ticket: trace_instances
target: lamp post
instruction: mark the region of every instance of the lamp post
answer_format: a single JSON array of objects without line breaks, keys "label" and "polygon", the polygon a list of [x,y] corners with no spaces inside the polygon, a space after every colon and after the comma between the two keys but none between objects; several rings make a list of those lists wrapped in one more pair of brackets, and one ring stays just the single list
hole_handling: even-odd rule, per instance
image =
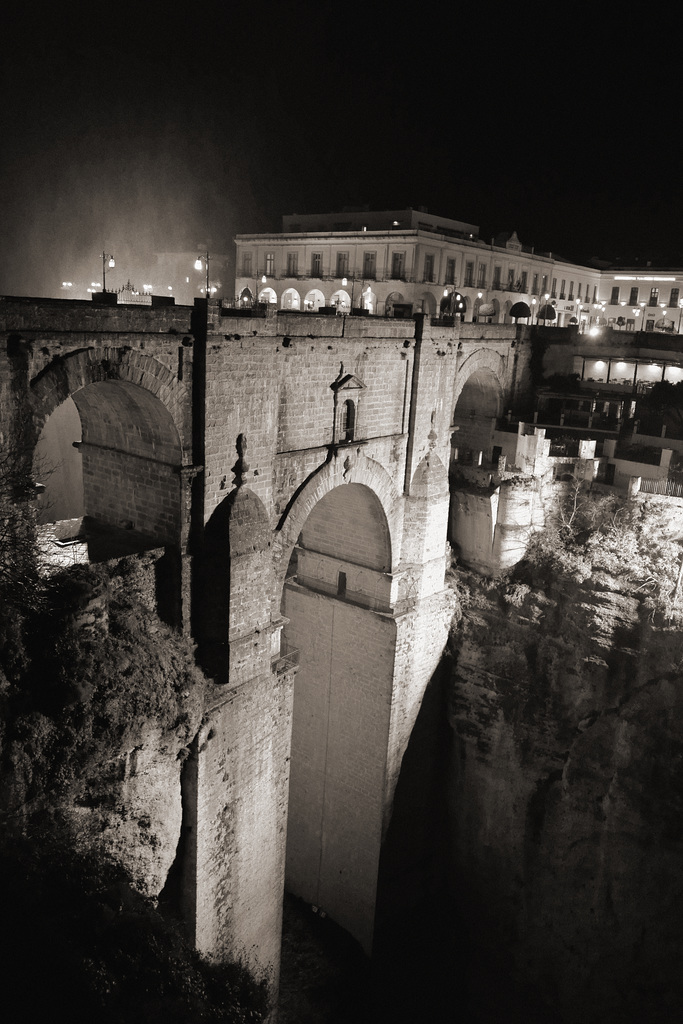
[{"label": "lamp post", "polygon": [[113,269],[115,266],[115,261],[112,255],[108,254],[103,251],[100,255],[102,262],[102,291],[106,292],[106,265]]},{"label": "lamp post", "polygon": [[681,331],[681,318],[683,315],[683,299],[681,299],[678,304],[680,312],[679,313],[679,317],[678,332],[680,335]]},{"label": "lamp post", "polygon": [[199,256],[194,263],[194,269],[201,271],[202,269],[202,259],[205,263],[206,275],[206,287],[205,285],[206,292],[207,304],[210,296],[209,283],[209,268],[210,256],[207,250],[207,252]]},{"label": "lamp post", "polygon": [[643,318],[641,324],[641,330],[644,330],[645,320],[645,314],[646,302],[642,301],[638,304],[641,308],[642,312],[642,316]]}]

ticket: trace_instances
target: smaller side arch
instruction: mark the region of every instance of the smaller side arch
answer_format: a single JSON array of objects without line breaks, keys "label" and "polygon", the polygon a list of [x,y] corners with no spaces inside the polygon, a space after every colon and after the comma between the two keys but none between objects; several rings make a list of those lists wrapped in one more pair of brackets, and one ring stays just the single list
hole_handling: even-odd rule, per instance
[{"label": "smaller side arch", "polygon": [[57,406],[90,384],[111,380],[127,382],[143,388],[161,401],[173,417],[184,451],[191,451],[191,405],[186,387],[173,373],[155,359],[140,352],[113,347],[95,347],[72,352],[51,363],[30,382],[30,397],[33,419],[38,433]]},{"label": "smaller side arch", "polygon": [[498,386],[501,398],[505,396],[506,390],[505,382],[506,372],[506,359],[499,353],[489,349],[478,349],[465,358],[458,369],[453,398],[453,409],[455,407],[462,391],[469,378],[478,372],[489,371],[495,379]]}]

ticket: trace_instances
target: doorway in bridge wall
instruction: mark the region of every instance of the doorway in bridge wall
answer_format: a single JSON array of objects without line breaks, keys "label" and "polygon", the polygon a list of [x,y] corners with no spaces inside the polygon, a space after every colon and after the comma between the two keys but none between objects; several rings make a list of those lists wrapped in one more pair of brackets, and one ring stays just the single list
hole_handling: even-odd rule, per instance
[{"label": "doorway in bridge wall", "polygon": [[149,548],[178,544],[180,535],[181,507],[180,483],[181,443],[172,416],[162,402],[144,388],[128,382],[111,380],[90,383],[63,401],[46,420],[35,447],[33,472],[45,489],[38,499],[38,520],[50,559],[62,564],[78,561],[98,561]]},{"label": "doorway in bridge wall", "polygon": [[282,614],[289,620],[284,630],[285,650],[298,650],[300,659],[294,694],[285,886],[289,891],[321,909],[353,935],[369,953],[371,949],[382,826],[396,631],[391,611],[391,546],[387,522],[380,501],[369,487],[352,483],[333,488],[312,510],[298,538],[283,591]]}]

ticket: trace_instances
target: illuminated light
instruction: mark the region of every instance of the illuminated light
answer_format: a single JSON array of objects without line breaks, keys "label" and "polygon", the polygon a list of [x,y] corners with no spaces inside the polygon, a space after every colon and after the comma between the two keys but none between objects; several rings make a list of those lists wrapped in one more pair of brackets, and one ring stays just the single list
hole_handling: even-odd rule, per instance
[{"label": "illuminated light", "polygon": [[265,274],[263,274],[261,279],[261,283],[263,284],[267,283],[267,278]]},{"label": "illuminated light", "polygon": [[[348,282],[346,277],[343,277],[341,282],[344,287],[346,287]],[[446,292],[443,293],[446,294]]]},{"label": "illuminated light", "polygon": [[[448,290],[446,289],[444,289],[443,294],[444,298],[448,296]],[[346,283],[345,280],[341,283],[345,284]]]},{"label": "illuminated light", "polygon": [[147,292],[151,292],[153,288],[153,285],[149,284],[143,284],[143,291]]},{"label": "illuminated light", "polygon": [[167,285],[168,290],[170,291],[174,290],[171,288],[173,287],[169,285],[168,287]]},{"label": "illuminated light", "polygon": [[189,283],[189,277],[186,277],[186,283],[190,284]]},{"label": "illuminated light", "polygon": [[91,282],[91,286],[94,288],[99,288],[100,286],[101,285],[97,282]]},{"label": "illuminated light", "polygon": [[200,258],[197,258],[194,264],[194,269],[201,271],[203,268],[202,262]]},{"label": "illuminated light", "polygon": [[478,294],[478,298],[481,299],[483,297],[483,293],[481,291],[476,294]]},{"label": "illuminated light", "polygon": [[115,261],[113,257],[109,257],[108,265],[111,269],[115,267]]},{"label": "illuminated light", "polygon": [[68,281],[64,281],[63,283],[62,281],[62,287],[72,287],[72,282]]},{"label": "illuminated light", "polygon": [[600,329],[599,328],[594,326],[590,328],[589,333],[590,336],[595,336],[599,335],[600,331]]},{"label": "illuminated light", "polygon": [[627,364],[621,361],[616,364],[616,369],[621,371],[625,369]]},{"label": "illuminated light", "polygon": [[614,280],[633,281],[633,280],[642,281],[650,281],[671,282],[676,280],[676,277],[670,276],[655,276],[651,275],[643,276],[620,276],[614,276]]},{"label": "illuminated light", "polygon": [[597,360],[595,364],[596,369],[603,369],[605,365],[604,361],[600,360]]}]

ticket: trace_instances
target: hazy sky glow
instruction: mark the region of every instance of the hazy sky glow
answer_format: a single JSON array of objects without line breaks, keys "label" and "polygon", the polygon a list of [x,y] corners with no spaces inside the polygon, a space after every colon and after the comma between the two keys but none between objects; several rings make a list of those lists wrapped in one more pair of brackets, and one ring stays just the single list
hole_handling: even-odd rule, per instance
[{"label": "hazy sky glow", "polygon": [[449,18],[421,15],[409,22],[387,7],[351,6],[343,11],[296,0],[285,7],[208,3],[178,16],[168,4],[84,10],[67,7],[45,18],[40,7],[26,11],[9,39],[3,73],[1,178],[3,215],[0,293],[58,295],[64,277],[98,280],[98,253],[115,251],[118,264],[110,285],[141,284],[154,250],[231,250],[235,232],[277,228],[281,213],[310,212],[366,203],[375,208],[426,205],[433,211],[480,224],[484,236],[516,228],[523,242],[575,256],[646,255],[659,250],[683,262],[679,228],[682,211],[671,126],[677,124],[679,86],[673,80],[675,64],[624,31],[620,35],[591,8],[590,31],[573,33],[558,19],[526,8],[493,24],[455,6]]}]

